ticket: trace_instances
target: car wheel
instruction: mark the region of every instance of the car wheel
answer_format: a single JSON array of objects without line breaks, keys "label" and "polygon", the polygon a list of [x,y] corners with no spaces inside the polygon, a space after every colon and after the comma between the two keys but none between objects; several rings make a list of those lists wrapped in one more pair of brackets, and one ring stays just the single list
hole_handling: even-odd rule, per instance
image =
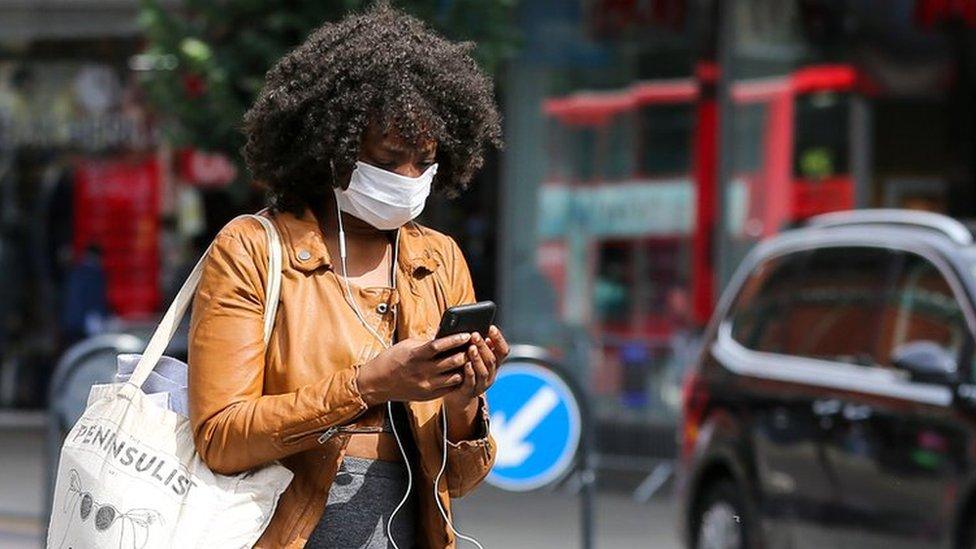
[{"label": "car wheel", "polygon": [[694,548],[699,549],[746,549],[751,547],[747,525],[745,506],[741,496],[731,481],[721,481],[711,486],[704,495],[695,515]]}]

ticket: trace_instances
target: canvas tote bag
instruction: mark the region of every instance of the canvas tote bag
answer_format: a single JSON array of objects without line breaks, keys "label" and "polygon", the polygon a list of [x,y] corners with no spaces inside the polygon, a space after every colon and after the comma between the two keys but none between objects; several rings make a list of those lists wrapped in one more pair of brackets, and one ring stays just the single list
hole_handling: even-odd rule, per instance
[{"label": "canvas tote bag", "polygon": [[[252,547],[271,520],[278,498],[292,480],[292,473],[277,462],[237,475],[215,475],[197,455],[188,418],[167,409],[164,404],[146,394],[141,388],[165,350],[186,311],[202,273],[203,259],[199,261],[165,314],[127,382],[92,386],[85,412],[69,432],[62,446],[46,547],[57,549],[117,548],[121,549],[188,548],[204,547],[208,549]],[[280,290],[282,253],[279,235],[269,219],[253,215],[266,229],[269,243],[268,282],[265,291],[264,341],[271,335]]]}]

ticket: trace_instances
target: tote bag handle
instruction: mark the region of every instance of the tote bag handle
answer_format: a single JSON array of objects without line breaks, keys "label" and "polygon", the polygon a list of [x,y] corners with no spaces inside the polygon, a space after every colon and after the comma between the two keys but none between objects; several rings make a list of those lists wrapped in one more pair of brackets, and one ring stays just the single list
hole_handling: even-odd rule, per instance
[{"label": "tote bag handle", "polygon": [[[155,367],[178,328],[192,299],[202,274],[204,262],[214,244],[211,243],[182,286],[154,332],[145,350],[127,383],[123,386],[122,391],[132,391],[139,390]],[[269,252],[268,257],[268,281],[265,289],[264,342],[268,343],[273,327],[280,293],[282,262],[282,252],[279,234],[272,221],[262,215],[246,214],[234,219],[249,218],[257,219],[263,226],[267,235]]]}]

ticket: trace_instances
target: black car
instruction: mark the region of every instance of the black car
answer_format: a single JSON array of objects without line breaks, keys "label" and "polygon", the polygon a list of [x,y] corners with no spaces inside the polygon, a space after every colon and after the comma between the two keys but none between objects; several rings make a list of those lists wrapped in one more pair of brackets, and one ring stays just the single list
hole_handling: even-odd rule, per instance
[{"label": "black car", "polygon": [[976,371],[974,347],[976,328],[976,245],[970,229],[955,220],[935,214],[892,210],[865,210],[824,215],[758,245],[743,262],[721,300],[705,336],[702,354],[685,379],[680,437],[678,486],[683,539],[690,548],[787,547],[794,548],[929,547],[976,548]]}]

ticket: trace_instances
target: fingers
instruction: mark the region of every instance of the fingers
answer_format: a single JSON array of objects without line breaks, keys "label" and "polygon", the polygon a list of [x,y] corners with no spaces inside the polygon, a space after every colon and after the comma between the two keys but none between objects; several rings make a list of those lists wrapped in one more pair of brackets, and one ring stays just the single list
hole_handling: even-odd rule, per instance
[{"label": "fingers", "polygon": [[464,344],[470,340],[471,333],[464,333],[431,340],[424,349],[426,357],[433,357],[438,354],[457,347]]},{"label": "fingers", "polygon": [[489,330],[489,341],[494,344],[493,348],[495,355],[499,362],[505,359],[508,355],[510,351],[509,344],[497,326],[492,325]]},{"label": "fingers", "polygon": [[463,372],[464,378],[462,382],[457,388],[463,394],[472,394],[473,391],[477,384],[477,375],[472,364],[470,362],[465,365]]},{"label": "fingers", "polygon": [[480,334],[474,333],[472,336],[472,341],[473,345],[469,346],[469,350],[473,347],[482,361],[489,370],[494,368],[497,362],[495,352],[494,353],[488,344],[488,340],[484,339]]},{"label": "fingers", "polygon": [[468,360],[464,348],[452,353],[448,356],[435,361],[433,364],[433,371],[436,373],[441,374],[461,368]]},{"label": "fingers", "polygon": [[471,387],[471,392],[467,393],[472,396],[479,393],[486,388],[486,383],[489,373],[487,368],[478,350],[475,346],[470,346],[468,350],[467,357],[473,374],[474,382]]},{"label": "fingers", "polygon": [[426,368],[430,368],[429,389],[431,399],[455,392],[472,396],[483,394],[494,381],[498,366],[509,354],[510,346],[497,326],[491,326],[486,338],[477,333],[464,333],[436,339],[425,344],[418,355],[428,360]]},{"label": "fingers", "polygon": [[468,377],[473,378],[474,375],[469,364],[455,371],[434,377],[430,380],[431,389],[436,392],[444,390],[448,392],[456,390],[460,387],[468,383]]},{"label": "fingers", "polygon": [[489,349],[485,340],[476,333],[473,337],[474,345],[469,346],[468,352],[468,356],[475,374],[477,382],[475,386],[476,394],[481,394],[487,389],[491,382],[496,365],[496,359],[494,353]]}]

